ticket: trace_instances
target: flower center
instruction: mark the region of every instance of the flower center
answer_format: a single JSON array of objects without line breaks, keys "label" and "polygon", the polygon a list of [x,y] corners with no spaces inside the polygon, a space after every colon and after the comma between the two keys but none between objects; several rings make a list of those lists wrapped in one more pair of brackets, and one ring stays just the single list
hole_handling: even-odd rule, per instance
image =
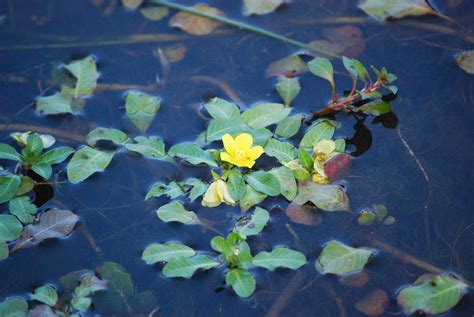
[{"label": "flower center", "polygon": [[237,149],[235,152],[236,157],[239,159],[243,159],[244,155],[245,155],[245,151],[241,150],[242,149]]}]

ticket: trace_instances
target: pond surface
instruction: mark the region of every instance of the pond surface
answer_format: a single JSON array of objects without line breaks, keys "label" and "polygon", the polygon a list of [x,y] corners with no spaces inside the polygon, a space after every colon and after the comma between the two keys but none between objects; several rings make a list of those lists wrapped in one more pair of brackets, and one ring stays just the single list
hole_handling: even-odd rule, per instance
[{"label": "pond surface", "polygon": [[[183,164],[176,166],[163,162],[119,153],[106,170],[77,185],[69,184],[63,171],[53,185],[55,195],[41,206],[40,210],[54,207],[72,210],[80,217],[80,225],[68,239],[49,240],[35,247],[19,250],[0,263],[0,299],[15,295],[25,296],[35,288],[46,283],[57,284],[60,277],[72,271],[94,268],[107,261],[119,263],[131,274],[136,292],[151,291],[153,297],[132,315],[189,316],[364,316],[354,305],[376,289],[385,291],[391,299],[383,315],[400,314],[395,298],[400,287],[409,284],[428,270],[407,255],[445,270],[454,272],[474,282],[474,202],[473,197],[474,77],[458,68],[453,58],[458,51],[472,49],[474,3],[470,1],[436,1],[440,10],[465,26],[463,31],[447,34],[446,29],[460,30],[458,26],[435,17],[408,19],[384,25],[367,18],[355,5],[355,1],[297,0],[268,15],[245,17],[241,14],[241,1],[208,0],[208,5],[219,8],[229,16],[304,42],[320,39],[325,30],[349,25],[362,33],[365,45],[356,56],[367,65],[385,66],[398,76],[399,95],[392,103],[394,113],[381,120],[369,117],[363,122],[343,113],[336,116],[343,126],[336,131],[338,137],[353,138],[356,145],[348,148],[357,154],[345,184],[354,212],[374,204],[384,204],[396,221],[395,225],[361,226],[351,213],[324,213],[320,225],[309,226],[292,223],[284,212],[289,202],[274,198],[268,199],[261,205],[271,212],[271,222],[264,232],[251,240],[255,252],[282,245],[302,251],[309,261],[301,270],[254,270],[257,282],[256,293],[248,299],[238,298],[224,283],[224,271],[217,269],[197,273],[192,279],[172,279],[161,276],[161,267],[148,265],[141,259],[142,250],[152,242],[179,241],[198,250],[210,250],[209,242],[217,232],[202,227],[167,224],[156,219],[155,209],[168,202],[167,198],[144,201],[143,197],[153,183],[195,176],[211,179],[207,168],[198,168]],[[265,37],[226,27],[208,36],[193,36],[169,27],[166,20],[151,23],[137,12],[126,10],[114,1],[4,0],[0,2],[0,30],[0,116],[3,133],[0,141],[11,144],[9,124],[51,128],[83,137],[97,126],[121,129],[133,136],[140,135],[125,118],[124,95],[131,86],[160,97],[163,104],[147,134],[160,136],[168,147],[179,142],[192,141],[204,130],[207,120],[200,115],[200,107],[203,101],[215,96],[247,105],[260,101],[281,102],[274,88],[276,79],[265,77],[265,70],[272,62],[296,52],[298,48]],[[32,103],[38,95],[51,93],[50,73],[53,65],[88,55],[97,57],[101,88],[87,102],[84,116],[37,116]],[[370,280],[361,287],[344,286],[336,277],[319,275],[313,265],[324,244],[333,238],[353,246],[368,246],[380,250],[365,268]],[[323,108],[331,94],[327,83],[306,73],[300,76],[302,91],[293,103],[294,113],[306,113]],[[198,201],[186,206],[213,224],[213,229],[226,234],[241,214],[238,207],[203,208]],[[186,47],[186,57],[179,62],[164,66],[153,52],[178,44]],[[472,316],[474,312],[472,294],[467,294],[458,305],[443,316]],[[169,40],[140,42],[130,37],[139,34],[169,34]],[[126,311],[117,312],[105,305],[90,314],[127,315]],[[64,135],[59,142],[74,147],[82,145]],[[350,79],[340,75],[337,80],[350,89]],[[335,60],[336,72],[343,72],[342,64]],[[194,1],[180,0],[181,4],[192,5]],[[39,192],[37,202],[45,195]]]}]

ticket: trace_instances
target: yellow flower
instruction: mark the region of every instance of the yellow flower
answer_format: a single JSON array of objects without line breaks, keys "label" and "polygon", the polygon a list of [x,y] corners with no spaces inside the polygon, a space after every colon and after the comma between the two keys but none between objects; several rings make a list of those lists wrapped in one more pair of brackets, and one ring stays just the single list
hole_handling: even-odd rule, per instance
[{"label": "yellow flower", "polygon": [[226,152],[221,152],[220,157],[222,161],[228,162],[240,167],[246,167],[251,168],[255,165],[255,160],[259,158],[264,152],[263,148],[259,146],[252,147],[253,143],[253,138],[250,134],[246,133],[241,133],[234,138],[229,134],[223,135],[222,139]]},{"label": "yellow flower", "polygon": [[223,203],[228,205],[232,205],[236,203],[234,199],[230,195],[228,191],[227,184],[223,180],[219,179],[211,184],[204,195],[202,202],[202,205],[206,207],[216,207]]},{"label": "yellow flower", "polygon": [[314,168],[315,172],[312,178],[314,183],[324,184],[328,184],[330,183],[328,178],[324,171],[324,166],[333,156],[337,155],[335,142],[331,140],[322,140],[316,144],[313,149],[314,153],[313,152],[314,160]]}]

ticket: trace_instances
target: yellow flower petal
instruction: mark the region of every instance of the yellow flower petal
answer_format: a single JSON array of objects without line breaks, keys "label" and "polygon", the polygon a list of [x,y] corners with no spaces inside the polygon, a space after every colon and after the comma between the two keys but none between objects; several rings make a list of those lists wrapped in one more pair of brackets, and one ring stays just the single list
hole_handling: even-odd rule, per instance
[{"label": "yellow flower petal", "polygon": [[234,155],[235,151],[238,149],[237,144],[234,139],[230,134],[224,134],[222,137],[222,139],[224,147],[226,150],[230,155]]},{"label": "yellow flower petal", "polygon": [[217,192],[218,188],[217,182],[213,182],[208,188],[201,202],[202,206],[209,207],[216,207],[220,205],[221,203],[221,199],[219,198],[218,191]]},{"label": "yellow flower petal", "polygon": [[246,150],[250,149],[253,143],[253,138],[250,134],[246,133],[242,133],[238,135],[237,135],[235,139],[235,141],[237,145],[238,148],[245,151]]},{"label": "yellow flower petal", "polygon": [[334,141],[330,140],[321,140],[321,141],[317,143],[314,147],[314,152],[320,152],[325,154],[329,154],[335,150],[336,149],[336,145]]},{"label": "yellow flower petal", "polygon": [[264,149],[260,146],[256,146],[250,149],[249,148],[248,155],[249,159],[254,160],[255,160],[261,156],[264,152]]},{"label": "yellow flower petal", "polygon": [[228,153],[224,152],[221,152],[220,155],[221,160],[224,161],[228,162],[232,164],[237,165],[236,162],[237,162],[235,158]]},{"label": "yellow flower petal", "polygon": [[320,184],[321,184],[325,185],[330,183],[328,178],[326,177],[324,177],[316,173],[314,173],[312,178],[313,182]]}]

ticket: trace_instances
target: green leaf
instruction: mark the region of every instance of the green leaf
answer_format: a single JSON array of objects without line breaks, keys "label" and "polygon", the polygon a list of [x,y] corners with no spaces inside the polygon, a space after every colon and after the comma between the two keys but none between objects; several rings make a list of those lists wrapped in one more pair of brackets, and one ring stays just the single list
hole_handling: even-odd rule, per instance
[{"label": "green leaf", "polygon": [[9,251],[7,243],[4,241],[0,241],[0,261],[7,259],[9,255]]},{"label": "green leaf", "polygon": [[210,244],[212,249],[216,251],[225,255],[226,257],[230,255],[231,245],[228,241],[221,236],[215,236],[215,237],[211,239]]},{"label": "green leaf", "polygon": [[308,130],[302,139],[300,143],[300,147],[304,147],[311,148],[315,145],[322,140],[330,140],[333,136],[335,131],[335,127],[330,123],[326,121],[324,121],[315,125]]},{"label": "green leaf", "polygon": [[377,116],[388,113],[392,111],[391,104],[382,100],[378,100],[367,103],[357,109],[361,111],[366,114],[370,115]]},{"label": "green leaf", "polygon": [[297,193],[297,184],[293,172],[288,168],[283,166],[278,168],[274,168],[269,171],[272,175],[276,177],[280,185],[281,190],[281,194],[287,199],[291,201],[296,197]]},{"label": "green leaf", "polygon": [[15,175],[0,175],[0,203],[3,203],[8,201],[13,198],[16,194],[20,186],[21,182],[21,180],[19,176]]},{"label": "green leaf", "polygon": [[23,176],[22,178],[21,176],[21,183],[16,193],[16,196],[21,196],[30,192],[34,187],[36,183],[33,179],[27,176]]},{"label": "green leaf", "polygon": [[192,188],[189,194],[189,198],[191,202],[195,200],[204,194],[209,186],[209,184],[205,183],[200,180],[196,178],[189,178],[191,179],[187,179],[184,183],[185,185],[192,186]]},{"label": "green leaf", "polygon": [[24,299],[20,298],[10,298],[0,303],[0,316],[5,317],[25,317],[27,316],[28,308],[28,304]]},{"label": "green leaf", "polygon": [[326,245],[316,261],[316,269],[322,274],[330,274],[343,275],[361,270],[365,265],[374,252],[373,250],[366,248],[353,248],[333,240],[326,244]]},{"label": "green leaf", "polygon": [[295,147],[291,144],[287,142],[282,142],[272,138],[267,143],[264,149],[265,150],[265,154],[269,156],[274,157],[282,164],[284,164],[295,159],[296,157],[296,151]]},{"label": "green leaf", "polygon": [[342,153],[345,151],[346,143],[344,139],[337,139],[334,141],[336,145],[335,151]]},{"label": "green leaf", "polygon": [[168,204],[162,206],[156,211],[158,218],[165,222],[180,222],[184,224],[199,224],[200,222],[196,214],[192,211],[187,211],[181,203],[177,201],[175,201]]},{"label": "green leaf", "polygon": [[291,111],[291,108],[285,108],[284,105],[277,103],[261,103],[255,105],[251,108],[245,111],[241,116],[244,122],[248,124],[251,128],[258,129],[263,128],[268,126],[279,122],[288,116]]},{"label": "green leaf", "polygon": [[217,167],[217,163],[214,160],[209,153],[200,148],[194,143],[183,143],[172,146],[167,153],[171,156],[175,156],[185,160],[191,164],[196,165],[203,163],[208,165],[212,167]]},{"label": "green leaf", "polygon": [[269,138],[270,139],[273,135],[273,134],[270,130],[266,128],[256,129],[246,128],[248,129],[244,132],[247,132],[252,135],[253,139],[253,146],[259,145],[261,146],[265,146]]},{"label": "green leaf", "polygon": [[276,86],[277,91],[284,101],[285,105],[286,106],[290,106],[291,103],[294,99],[299,93],[301,88],[298,78],[290,78],[283,76],[278,77],[278,82]]},{"label": "green leaf", "polygon": [[226,180],[228,190],[231,197],[236,201],[238,201],[244,196],[245,192],[245,182],[243,177],[242,174],[239,169],[234,168],[229,172],[227,182]]},{"label": "green leaf", "polygon": [[236,134],[247,130],[248,126],[239,118],[231,119],[215,119],[211,120],[208,127],[206,137],[208,143],[213,141],[220,140],[224,134]]},{"label": "green leaf", "polygon": [[429,14],[437,14],[437,12],[428,4],[426,0],[393,0],[389,1],[369,0],[362,0],[358,6],[362,10],[369,15],[381,21],[385,21],[390,18],[396,19],[408,16],[417,16]]},{"label": "green leaf", "polygon": [[139,136],[134,138],[135,143],[127,143],[124,145],[128,150],[139,153],[145,157],[150,158],[162,159],[166,156],[165,146],[164,142],[160,138],[152,136],[147,138],[148,137]]},{"label": "green leaf", "polygon": [[281,5],[286,2],[288,1],[286,0],[244,0],[244,15],[251,15],[253,14],[262,15],[270,13],[274,11]]},{"label": "green leaf", "polygon": [[317,76],[327,80],[328,81],[332,83],[334,82],[334,72],[332,64],[328,59],[320,57],[318,57],[307,63],[309,64],[308,65],[310,72]]},{"label": "green leaf", "polygon": [[303,149],[304,148],[299,148],[298,153],[298,159],[303,167],[304,168],[309,172],[311,173],[314,169],[314,163],[313,159],[310,154]]},{"label": "green leaf", "polygon": [[355,67],[352,59],[345,56],[342,56],[342,58],[343,64],[348,73],[350,74],[353,79],[355,79],[358,77],[358,73]]},{"label": "green leaf", "polygon": [[104,262],[101,266],[97,268],[97,273],[98,272],[102,280],[106,280],[108,289],[116,291],[122,294],[127,297],[132,295],[134,292],[134,287],[131,276],[130,274],[126,272],[124,268],[120,265],[116,263],[112,262]]},{"label": "green leaf", "polygon": [[192,248],[185,245],[177,243],[159,244],[155,243],[145,248],[142,255],[142,259],[148,264],[154,264],[158,262],[165,262],[181,257],[191,257],[197,254]]},{"label": "green leaf", "polygon": [[16,150],[16,149],[9,145],[4,143],[0,143],[0,159],[6,159],[16,161],[21,161],[21,156]]},{"label": "green leaf", "polygon": [[297,115],[290,117],[286,118],[279,122],[276,128],[275,132],[277,136],[285,138],[289,138],[297,134],[301,126],[301,123],[304,117],[303,115]]},{"label": "green leaf", "polygon": [[[470,74],[474,74],[474,50],[469,50],[471,51],[464,51],[457,54],[455,58],[458,65],[458,66],[466,72]],[[393,93],[396,94],[396,92]]]},{"label": "green leaf", "polygon": [[252,264],[256,266],[265,268],[269,270],[273,270],[279,267],[289,268],[294,270],[299,268],[306,263],[306,258],[303,253],[286,248],[281,247],[275,249],[270,252],[261,252],[256,255],[253,259]]},{"label": "green leaf", "polygon": [[33,133],[29,135],[28,134],[26,146],[23,151],[25,156],[33,158],[40,156],[43,150],[43,142],[39,135],[35,133]]},{"label": "green leaf", "polygon": [[245,192],[244,196],[240,199],[240,206],[242,211],[246,211],[252,207],[253,206],[261,202],[266,199],[267,195],[261,193],[253,189],[250,185],[246,185]]},{"label": "green leaf", "polygon": [[226,277],[226,284],[231,285],[235,293],[239,296],[245,298],[250,297],[253,293],[255,291],[256,285],[255,279],[251,273],[243,269],[238,268],[236,269],[231,269],[227,272]]},{"label": "green leaf", "polygon": [[34,293],[31,295],[31,299],[34,300],[41,302],[52,307],[54,307],[56,304],[58,300],[58,295],[55,288],[52,285],[48,284],[43,286],[42,286],[35,289]]},{"label": "green leaf", "polygon": [[27,224],[34,222],[35,218],[35,214],[37,213],[37,207],[30,201],[29,197],[25,196],[16,197],[9,201],[9,207],[10,213],[16,216],[22,223]]},{"label": "green leaf", "polygon": [[57,93],[50,96],[43,97],[43,96],[37,98],[36,103],[36,109],[39,114],[44,115],[72,114],[77,114],[80,112],[73,105],[72,100],[72,96],[67,94]]},{"label": "green leaf", "polygon": [[73,308],[79,311],[86,311],[91,306],[92,302],[91,298],[82,296],[74,296],[71,301],[71,306],[72,304]]},{"label": "green leaf", "polygon": [[84,146],[77,151],[73,156],[69,162],[67,168],[67,173],[69,180],[73,183],[78,183],[86,179],[96,172],[101,172],[105,170],[110,163],[113,157],[115,152],[110,152],[94,149],[88,146]]},{"label": "green leaf", "polygon": [[167,277],[178,277],[189,278],[199,269],[207,270],[220,264],[211,258],[206,256],[196,256],[190,258],[186,257],[182,257],[173,259],[168,262],[164,267],[162,273]]},{"label": "green leaf", "polygon": [[0,214],[0,241],[13,241],[19,238],[21,234],[23,227],[19,220],[18,220],[15,216],[11,215]]},{"label": "green leaf", "polygon": [[75,87],[62,86],[62,93],[65,93],[77,98],[78,97],[83,97],[92,96],[94,90],[96,86],[99,75],[96,68],[96,62],[92,57],[88,56],[88,57],[78,60],[73,61],[65,66],[63,67],[70,72],[76,79]]},{"label": "green leaf", "polygon": [[269,65],[265,71],[265,76],[270,77],[283,75],[284,76],[293,76],[304,73],[308,71],[308,67],[306,63],[300,56],[296,55],[292,55],[285,57],[274,62]]},{"label": "green leaf", "polygon": [[268,222],[270,218],[269,213],[264,209],[257,207],[254,212],[250,219],[240,220],[239,221],[234,228],[233,231],[234,232],[244,239],[245,239],[249,236],[255,235],[261,232]]},{"label": "green leaf", "polygon": [[167,184],[161,182],[157,182],[159,183],[154,184],[150,190],[148,192],[145,197],[145,201],[153,197],[157,198],[163,195],[167,195],[169,198],[173,199],[185,194],[185,189],[179,184],[175,182],[171,182]]},{"label": "green leaf", "polygon": [[225,120],[232,119],[238,119],[240,116],[240,109],[235,104],[227,102],[227,101],[216,97],[211,99],[211,100],[204,104],[205,108],[211,116],[212,118],[217,119]]},{"label": "green leaf", "polygon": [[51,165],[45,164],[36,164],[32,166],[32,170],[37,174],[45,179],[49,179],[50,178],[52,173],[52,169]]},{"label": "green leaf", "polygon": [[139,12],[143,15],[142,16],[151,21],[157,21],[161,20],[166,17],[169,13],[169,8],[160,6],[162,7],[148,7],[140,8]]},{"label": "green leaf", "polygon": [[132,123],[137,129],[143,133],[148,129],[160,107],[160,100],[156,97],[137,91],[131,91],[127,94],[126,101],[126,113],[128,117]]},{"label": "green leaf", "polygon": [[46,152],[42,154],[37,164],[45,165],[49,165],[58,164],[62,162],[68,158],[73,152],[74,154],[74,149],[73,149],[69,147],[59,147]]},{"label": "green leaf", "polygon": [[103,128],[99,127],[89,132],[86,137],[86,141],[89,146],[93,147],[100,141],[108,141],[112,142],[117,145],[120,145],[128,141],[128,135],[122,131],[117,129],[107,128]]},{"label": "green leaf", "polygon": [[412,314],[418,311],[431,315],[440,314],[445,312],[454,307],[461,299],[466,292],[468,287],[465,283],[460,280],[448,275],[430,274],[425,274],[417,279],[413,285],[403,288],[397,296],[397,302],[403,309],[406,314]]},{"label": "green leaf", "polygon": [[249,174],[245,175],[246,182],[256,190],[260,192],[269,196],[276,196],[280,194],[281,190],[279,182],[277,178],[268,172],[261,171],[257,171]]},{"label": "green leaf", "polygon": [[298,189],[298,194],[293,201],[295,204],[302,205],[309,201],[311,202],[319,208],[325,211],[350,211],[349,200],[347,196],[345,191],[338,185],[323,185],[310,182],[300,183]]}]

